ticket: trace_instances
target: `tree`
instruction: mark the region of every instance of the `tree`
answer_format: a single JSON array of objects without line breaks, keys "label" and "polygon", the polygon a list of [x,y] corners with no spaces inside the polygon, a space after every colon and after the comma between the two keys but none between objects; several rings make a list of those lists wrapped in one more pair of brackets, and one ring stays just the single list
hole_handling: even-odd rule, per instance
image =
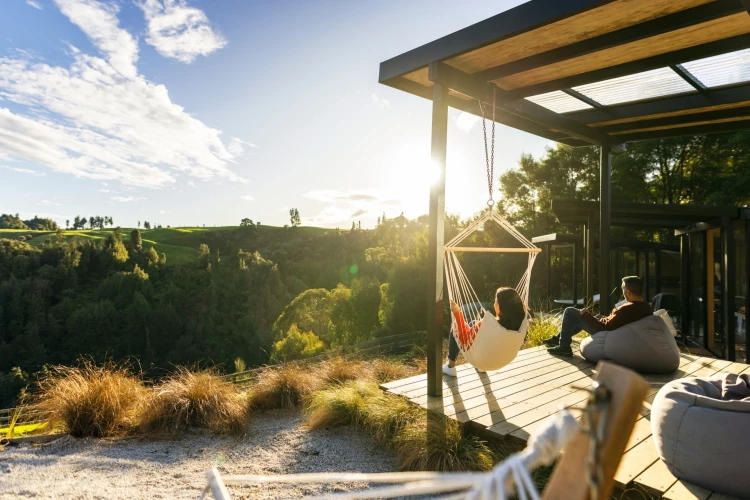
[{"label": "tree", "polygon": [[251,219],[247,218],[242,218],[240,226],[243,227],[252,227],[254,226],[254,222]]},{"label": "tree", "polygon": [[292,229],[296,228],[301,225],[301,220],[298,209],[294,208],[290,209],[289,213],[290,217],[290,222]]},{"label": "tree", "polygon": [[139,229],[132,229],[130,240],[131,246],[136,252],[141,252],[143,247],[142,242],[142,238]]},{"label": "tree", "polygon": [[145,227],[143,228],[147,230],[151,229],[151,226],[149,222],[148,221],[144,221],[143,226]]},{"label": "tree", "polygon": [[69,228],[70,223],[69,219],[66,219],[66,230],[70,229]]},{"label": "tree", "polygon": [[274,343],[271,358],[275,362],[289,361],[308,358],[319,354],[323,352],[325,348],[324,344],[313,332],[301,332],[295,323],[281,340]]},{"label": "tree", "polygon": [[96,219],[94,216],[90,216],[88,220],[90,228],[90,229],[94,229],[96,224]]},{"label": "tree", "polygon": [[141,223],[140,219],[137,223],[137,227],[139,228],[141,227]]},{"label": "tree", "polygon": [[73,229],[76,230],[80,228],[81,226],[81,220],[80,216],[76,216],[74,220]]},{"label": "tree", "polygon": [[351,232],[354,232],[356,230],[356,226],[355,222],[352,222]]}]

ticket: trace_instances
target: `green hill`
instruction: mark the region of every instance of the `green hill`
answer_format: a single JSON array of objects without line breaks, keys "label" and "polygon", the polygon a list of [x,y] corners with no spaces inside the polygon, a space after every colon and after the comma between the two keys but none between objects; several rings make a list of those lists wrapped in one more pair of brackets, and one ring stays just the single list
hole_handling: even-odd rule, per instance
[{"label": "green hill", "polygon": [[[210,243],[218,239],[230,238],[236,241],[242,249],[255,251],[257,245],[263,246],[264,241],[271,242],[283,237],[293,240],[321,235],[335,230],[312,227],[302,227],[294,229],[272,226],[258,226],[250,228],[243,228],[235,226],[224,226],[220,227],[193,227],[140,229],[145,248],[152,245],[159,254],[166,253],[167,263],[177,265],[194,262],[198,255],[198,249],[202,243]],[[18,239],[22,236],[33,237],[25,241],[33,246],[39,246],[48,239],[55,238],[55,232],[12,229],[0,229],[0,238]],[[102,230],[64,230],[63,234],[68,239],[103,239],[115,229],[104,229]],[[128,241],[133,228],[122,228],[124,241]],[[208,233],[217,233],[213,238]]]}]

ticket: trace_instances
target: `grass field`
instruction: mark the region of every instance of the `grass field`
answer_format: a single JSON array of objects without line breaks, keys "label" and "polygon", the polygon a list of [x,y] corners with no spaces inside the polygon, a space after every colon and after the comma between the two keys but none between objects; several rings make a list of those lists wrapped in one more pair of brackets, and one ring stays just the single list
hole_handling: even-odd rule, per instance
[{"label": "grass field", "polygon": [[[13,432],[13,436],[16,437],[36,431],[41,429],[47,425],[44,421],[41,423],[37,423],[25,425],[19,425],[14,427]],[[0,428],[0,437],[8,437],[9,432],[9,428]]]},{"label": "grass field", "polygon": [[[198,249],[203,240],[203,236],[208,232],[221,232],[248,231],[248,235],[254,234],[274,235],[286,230],[282,227],[270,226],[261,226],[251,229],[241,229],[237,226],[223,226],[219,227],[210,227],[141,229],[142,238],[145,247],[153,246],[157,252],[166,254],[168,264],[184,264],[194,262],[198,255]],[[17,239],[21,236],[33,236],[26,242],[34,246],[38,246],[44,243],[47,239],[55,237],[55,231],[41,231],[6,229],[0,229],[0,238]],[[63,230],[64,234],[67,239],[77,238],[82,239],[104,239],[113,229],[102,230]],[[306,237],[318,235],[331,231],[330,229],[311,227],[299,227],[295,231],[296,236]],[[128,241],[133,228],[122,228],[124,241]]]}]

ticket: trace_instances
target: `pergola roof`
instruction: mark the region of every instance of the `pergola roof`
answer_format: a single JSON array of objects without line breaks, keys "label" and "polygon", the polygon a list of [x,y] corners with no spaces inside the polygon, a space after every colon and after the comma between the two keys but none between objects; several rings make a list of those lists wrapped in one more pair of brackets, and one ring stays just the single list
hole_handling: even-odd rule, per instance
[{"label": "pergola roof", "polygon": [[[480,116],[479,101],[492,104],[492,83],[496,86],[496,121],[534,134],[574,146],[590,144],[616,146],[626,142],[683,135],[706,134],[750,127],[750,0],[533,0],[381,63],[379,82],[430,99],[435,83],[450,88],[449,106]],[[491,106],[484,106],[488,119],[491,115]]]}]

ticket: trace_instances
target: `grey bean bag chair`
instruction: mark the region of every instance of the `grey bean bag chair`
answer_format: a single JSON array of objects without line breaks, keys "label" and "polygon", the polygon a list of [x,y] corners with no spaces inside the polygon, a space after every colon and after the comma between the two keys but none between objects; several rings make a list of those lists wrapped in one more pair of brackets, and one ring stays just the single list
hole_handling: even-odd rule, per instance
[{"label": "grey bean bag chair", "polygon": [[[671,472],[678,478],[715,491],[744,498],[750,497],[750,474],[748,470],[750,458],[750,389],[747,376],[739,376],[732,374],[721,374],[708,378],[686,378],[671,382],[660,389],[653,403],[651,417],[652,433],[658,453]],[[743,386],[746,397],[742,398],[743,394],[732,394],[725,389],[732,386]]]},{"label": "grey bean bag chair", "polygon": [[650,316],[620,328],[610,331],[601,331],[581,341],[580,350],[584,358],[593,363],[603,360],[607,360],[641,373],[673,373],[678,367],[680,362],[679,349],[672,334],[663,320],[657,316]]}]

